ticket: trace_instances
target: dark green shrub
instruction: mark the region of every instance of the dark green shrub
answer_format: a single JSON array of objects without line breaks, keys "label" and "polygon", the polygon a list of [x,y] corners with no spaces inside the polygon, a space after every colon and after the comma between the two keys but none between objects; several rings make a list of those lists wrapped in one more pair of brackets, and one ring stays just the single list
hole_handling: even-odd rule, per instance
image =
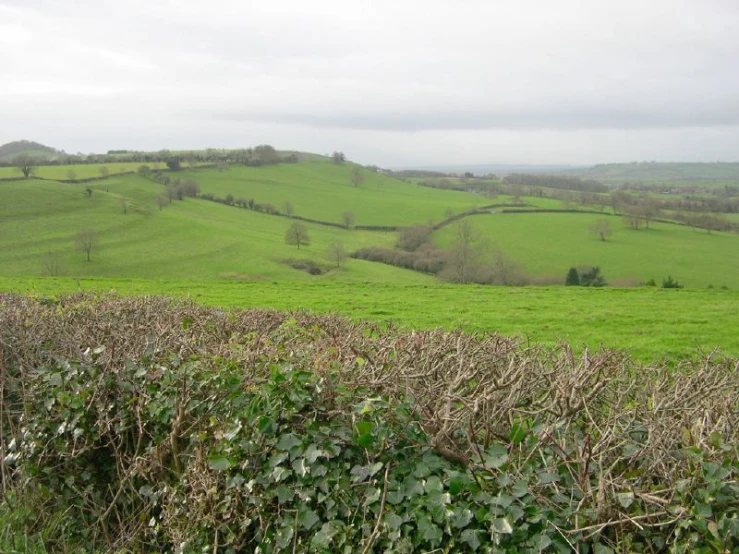
[{"label": "dark green shrub", "polygon": [[567,273],[565,285],[568,286],[580,286],[580,280],[579,275],[576,267],[571,267]]},{"label": "dark green shrub", "polygon": [[683,285],[679,284],[677,280],[674,279],[670,276],[666,277],[668,278],[663,279],[662,284],[662,288],[667,289],[678,289],[683,288]]}]

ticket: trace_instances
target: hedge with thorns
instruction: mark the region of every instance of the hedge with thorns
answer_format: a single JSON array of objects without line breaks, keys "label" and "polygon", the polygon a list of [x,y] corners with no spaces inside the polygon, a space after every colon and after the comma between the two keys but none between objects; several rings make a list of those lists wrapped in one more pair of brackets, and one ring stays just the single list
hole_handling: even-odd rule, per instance
[{"label": "hedge with thorns", "polygon": [[33,539],[50,551],[82,551],[277,552],[614,552],[737,552],[739,537],[739,373],[736,361],[714,355],[676,367],[635,367],[620,354],[606,350],[575,355],[565,346],[547,350],[501,336],[436,331],[408,332],[329,316],[261,310],[223,311],[167,299],[80,295],[51,300],[0,294],[0,426],[2,513],[13,523],[0,532],[0,549],[19,548]]}]

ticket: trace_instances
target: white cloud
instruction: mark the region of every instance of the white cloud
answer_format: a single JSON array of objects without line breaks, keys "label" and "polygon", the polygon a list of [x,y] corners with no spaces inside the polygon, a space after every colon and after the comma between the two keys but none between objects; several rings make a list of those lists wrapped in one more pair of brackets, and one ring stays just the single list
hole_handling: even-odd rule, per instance
[{"label": "white cloud", "polygon": [[321,152],[341,148],[367,163],[464,162],[594,162],[629,159],[739,159],[739,75],[734,68],[739,50],[739,6],[733,0],[545,1],[491,2],[487,0],[323,1],[274,0],[261,3],[226,0],[165,2],[94,0],[0,0],[0,142],[24,137],[69,150],[99,151],[117,147],[146,148],[248,145],[261,142]]}]

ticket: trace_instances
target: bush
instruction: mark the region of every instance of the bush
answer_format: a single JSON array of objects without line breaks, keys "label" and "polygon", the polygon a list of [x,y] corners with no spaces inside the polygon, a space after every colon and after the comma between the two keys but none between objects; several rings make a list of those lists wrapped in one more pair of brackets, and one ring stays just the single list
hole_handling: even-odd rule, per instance
[{"label": "bush", "polygon": [[670,276],[666,277],[668,278],[663,279],[662,284],[662,288],[665,289],[678,289],[683,288],[683,285],[679,284],[677,280],[675,280]]},{"label": "bush", "polygon": [[579,275],[575,267],[571,267],[568,272],[565,283],[566,286],[579,286],[580,282]]},{"label": "bush", "polygon": [[656,283],[654,279],[652,278],[650,278],[650,279],[646,281],[645,286],[652,287],[656,287]]},{"label": "bush", "polygon": [[[708,359],[676,368],[634,368],[613,351],[585,352],[580,358],[564,347],[546,350],[498,336],[430,331],[404,332],[350,323],[340,318],[259,310],[227,312],[154,298],[130,299],[84,296],[40,301],[0,294],[4,442],[3,484],[19,502],[38,499],[27,535],[45,534],[47,551],[118,551],[405,552],[441,550],[451,552],[570,552],[572,544],[587,552],[726,552],[739,545],[739,468],[737,462],[739,379],[734,360]],[[27,525],[27,516],[3,519],[10,526]]]}]

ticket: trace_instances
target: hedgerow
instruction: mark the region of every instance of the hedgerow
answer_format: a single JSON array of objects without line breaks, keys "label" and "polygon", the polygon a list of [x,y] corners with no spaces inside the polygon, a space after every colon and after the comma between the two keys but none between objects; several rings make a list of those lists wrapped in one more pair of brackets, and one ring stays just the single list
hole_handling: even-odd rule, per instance
[{"label": "hedgerow", "polygon": [[164,299],[78,296],[50,300],[0,295],[0,364],[3,499],[0,520],[9,522],[0,546],[42,543],[46,551],[315,552],[735,552],[739,546],[738,363],[715,355],[677,368],[635,367],[619,353],[602,351],[575,356],[569,348],[544,349],[495,335],[475,336],[457,332],[407,332],[368,324],[356,325],[338,317],[259,310],[227,312]]}]

